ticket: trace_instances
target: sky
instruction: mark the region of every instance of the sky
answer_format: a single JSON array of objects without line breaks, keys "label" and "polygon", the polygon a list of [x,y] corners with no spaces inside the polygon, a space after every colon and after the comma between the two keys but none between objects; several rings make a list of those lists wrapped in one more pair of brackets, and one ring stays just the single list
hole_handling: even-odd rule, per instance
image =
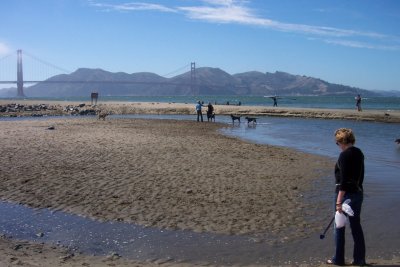
[{"label": "sky", "polygon": [[[100,68],[107,71],[132,73],[139,72],[151,72],[168,78],[189,71],[191,62],[195,62],[196,68],[205,67],[219,68],[231,74],[253,71],[268,72],[280,71],[317,78],[330,82],[371,90],[400,90],[400,1],[396,0],[198,0],[145,0],[137,1],[121,0],[0,0],[0,60],[15,55],[18,49],[40,60],[63,70],[74,71],[80,68]],[[24,76],[29,75],[29,70],[24,66]]]}]

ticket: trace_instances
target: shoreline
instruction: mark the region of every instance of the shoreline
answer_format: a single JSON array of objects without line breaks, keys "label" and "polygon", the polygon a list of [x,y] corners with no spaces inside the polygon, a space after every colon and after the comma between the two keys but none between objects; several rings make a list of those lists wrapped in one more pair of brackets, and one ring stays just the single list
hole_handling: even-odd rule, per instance
[{"label": "shoreline", "polygon": [[[59,101],[21,100],[15,101],[5,100],[0,100],[0,106],[15,103],[23,105],[37,105],[44,104],[52,107],[53,110],[42,111],[38,112],[26,112],[0,113],[0,116],[30,116],[31,114],[48,115],[67,115],[72,112],[65,111],[65,107],[79,107],[79,105],[84,104],[81,110],[93,110],[98,112],[102,111],[120,115],[127,114],[154,114],[195,115],[195,104],[147,102],[118,102],[114,101],[100,102],[95,106],[91,106],[90,102]],[[355,110],[343,109],[326,109],[304,108],[265,107],[263,106],[244,106],[222,105],[214,105],[216,115],[228,115],[232,114],[242,116],[267,116],[290,117],[312,118],[323,119],[339,119],[346,120],[369,121],[392,123],[400,123],[400,111],[396,110],[363,110],[361,113]],[[203,115],[205,113],[206,107],[204,107]]]}]

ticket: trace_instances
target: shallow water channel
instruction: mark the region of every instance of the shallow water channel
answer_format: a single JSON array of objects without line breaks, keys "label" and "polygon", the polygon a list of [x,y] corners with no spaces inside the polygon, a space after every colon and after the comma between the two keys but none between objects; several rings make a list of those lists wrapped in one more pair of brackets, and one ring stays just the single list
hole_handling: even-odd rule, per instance
[{"label": "shallow water channel", "polygon": [[[0,202],[0,232],[14,238],[61,245],[69,248],[74,251],[97,255],[110,255],[115,252],[124,257],[146,261],[167,261],[192,262],[207,264],[211,263],[219,265],[223,264],[230,265],[234,264],[277,263],[284,262],[288,255],[293,255],[292,259],[302,260],[305,251],[300,252],[292,245],[271,245],[254,238],[246,236],[233,236],[203,233],[196,233],[189,231],[169,231],[118,222],[101,222],[61,212],[53,212],[46,209],[33,209],[5,202]],[[293,249],[292,253],[287,254],[291,248]]]},{"label": "shallow water channel", "polygon": [[[276,242],[272,244],[249,236],[233,236],[187,231],[173,231],[150,228],[119,222],[101,222],[62,212],[56,212],[45,209],[34,209],[6,202],[0,202],[0,233],[14,238],[61,245],[85,253],[97,255],[109,255],[115,252],[124,257],[144,261],[172,261],[222,265],[269,264],[315,263],[330,257],[333,247],[331,230],[323,241],[319,239],[319,233],[308,238],[286,243]],[[244,123],[223,130],[224,134],[237,136],[253,142],[291,147],[302,151],[333,157],[338,155],[337,147],[333,144],[332,135],[334,128],[349,127],[354,129],[358,138],[358,144],[363,150],[366,156],[366,197],[362,216],[367,245],[367,254],[369,258],[386,257],[390,258],[394,255],[400,253],[400,228],[398,227],[400,202],[400,150],[393,142],[395,135],[400,133],[399,124],[383,124],[367,122],[356,122],[331,120],[274,118],[260,117],[257,125],[248,125]],[[194,116],[122,116],[137,118],[192,119]],[[229,117],[219,117],[220,121],[230,123]],[[329,221],[321,227],[321,231],[325,228]],[[323,192],[331,192],[326,187]]]}]

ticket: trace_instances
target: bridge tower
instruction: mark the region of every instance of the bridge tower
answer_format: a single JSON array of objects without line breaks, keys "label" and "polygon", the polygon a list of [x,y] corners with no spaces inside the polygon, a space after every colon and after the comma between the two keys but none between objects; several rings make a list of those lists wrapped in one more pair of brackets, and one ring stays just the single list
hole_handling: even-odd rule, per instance
[{"label": "bridge tower", "polygon": [[24,84],[23,80],[23,76],[22,57],[22,50],[17,50],[17,97],[25,97],[23,90],[23,84]]},{"label": "bridge tower", "polygon": [[191,91],[193,95],[197,95],[196,78],[196,73],[195,62],[191,62]]}]

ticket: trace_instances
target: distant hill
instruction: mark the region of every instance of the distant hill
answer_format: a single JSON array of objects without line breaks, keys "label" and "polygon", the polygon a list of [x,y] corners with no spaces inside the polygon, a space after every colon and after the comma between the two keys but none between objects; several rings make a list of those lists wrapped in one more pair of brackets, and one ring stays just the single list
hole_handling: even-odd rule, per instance
[{"label": "distant hill", "polygon": [[0,89],[0,97],[4,97],[9,98],[15,97],[17,94],[17,88],[15,87],[9,87],[11,88],[6,88]]},{"label": "distant hill", "polygon": [[380,93],[338,84],[334,84],[315,78],[291,74],[278,71],[274,73],[265,73],[254,71],[236,74],[232,75],[218,68],[203,67],[196,69],[195,86],[191,88],[191,71],[171,78],[166,78],[153,73],[144,72],[129,74],[121,72],[114,73],[98,69],[81,68],[70,74],[57,75],[45,81],[24,89],[25,95],[29,97],[57,97],[86,96],[95,91],[102,95],[117,96],[160,96],[171,95],[175,96],[184,95],[250,95],[254,96],[273,95],[297,96],[306,95],[354,95],[359,93],[365,96],[378,96]]}]

